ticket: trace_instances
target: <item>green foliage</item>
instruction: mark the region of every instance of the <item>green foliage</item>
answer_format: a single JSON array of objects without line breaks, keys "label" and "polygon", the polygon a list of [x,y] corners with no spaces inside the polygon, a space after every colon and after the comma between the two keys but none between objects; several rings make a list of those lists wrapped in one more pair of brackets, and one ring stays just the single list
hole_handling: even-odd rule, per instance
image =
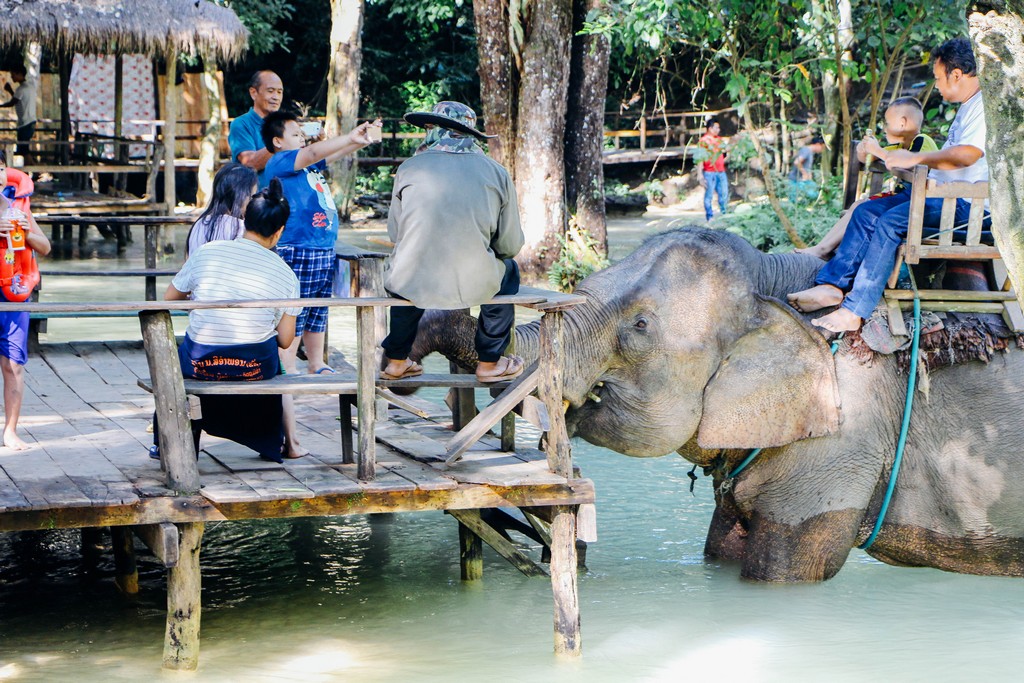
[{"label": "green foliage", "polygon": [[394,182],[394,176],[393,169],[388,166],[380,166],[370,171],[364,171],[360,170],[356,180],[356,195],[364,195],[371,194],[382,195],[392,193]]},{"label": "green foliage", "polygon": [[[752,204],[742,204],[734,211],[713,219],[711,226],[738,234],[746,239],[759,250],[776,253],[792,251],[793,247],[775,212],[767,202]],[[842,210],[842,187],[837,177],[824,187],[817,200],[807,205],[789,208],[789,214],[799,235],[808,244],[817,243],[839,218]]]},{"label": "green foliage", "polygon": [[566,233],[557,237],[560,250],[558,257],[549,269],[547,277],[550,285],[563,292],[572,292],[579,282],[594,272],[608,267],[609,262],[606,256],[601,253],[600,246],[585,229],[577,227],[572,219]]},{"label": "green foliage", "polygon": [[479,83],[477,73],[477,53],[472,7],[468,0],[367,0],[363,36],[363,60],[360,84],[364,110],[369,115],[398,117],[411,110],[429,108],[440,99],[452,99],[465,102],[479,109]]},{"label": "green foliage", "polygon": [[277,22],[291,19],[294,3],[290,0],[214,0],[217,4],[231,8],[250,32],[249,49],[252,55],[263,55],[276,49],[288,50],[292,40],[292,36],[276,29]]}]

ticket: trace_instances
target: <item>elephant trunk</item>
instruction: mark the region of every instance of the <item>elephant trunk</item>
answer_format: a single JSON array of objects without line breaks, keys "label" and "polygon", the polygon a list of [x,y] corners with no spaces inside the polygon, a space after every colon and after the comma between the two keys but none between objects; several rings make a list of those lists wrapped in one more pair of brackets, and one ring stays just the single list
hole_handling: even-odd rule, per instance
[{"label": "elephant trunk", "polygon": [[[611,315],[592,300],[564,313],[562,374],[564,386],[564,396],[575,403],[581,403],[604,368],[605,360],[609,356],[606,339],[609,335]],[[462,368],[471,371],[475,369],[478,359],[474,344],[477,320],[465,310],[451,311],[427,310],[421,320],[410,358],[418,362],[431,353],[438,352]],[[540,320],[515,327],[515,354],[521,356],[528,366],[538,358],[540,343]]]},{"label": "elephant trunk", "polygon": [[[418,362],[431,353],[438,352],[465,370],[474,371],[479,359],[473,343],[477,327],[477,319],[469,314],[467,310],[442,311],[438,310],[427,310],[421,320],[410,358]],[[535,322],[517,326],[514,332],[516,354],[524,358],[527,365],[536,360],[539,352],[539,322]]]}]

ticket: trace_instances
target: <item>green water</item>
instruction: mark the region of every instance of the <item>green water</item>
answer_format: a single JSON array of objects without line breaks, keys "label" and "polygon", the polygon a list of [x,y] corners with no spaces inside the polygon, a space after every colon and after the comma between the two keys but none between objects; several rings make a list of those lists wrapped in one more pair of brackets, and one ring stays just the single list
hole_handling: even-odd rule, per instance
[{"label": "green water", "polygon": [[[158,679],[209,681],[523,681],[581,683],[629,681],[1018,681],[1024,664],[1024,581],[885,566],[856,550],[836,578],[821,585],[765,586],[739,581],[737,566],[704,563],[701,546],[713,505],[709,481],[701,478],[690,495],[687,463],[676,457],[639,461],[576,442],[574,460],[597,486],[599,542],[591,545],[579,584],[585,656],[575,661],[560,661],[552,655],[552,599],[548,580],[525,578],[486,548],[484,581],[466,585],[459,580],[456,522],[440,512],[365,517],[209,524],[203,546],[202,664],[195,675],[160,672],[165,603],[163,570],[140,555],[141,596],[133,602],[114,589],[109,555],[92,569],[80,557],[77,531],[0,535],[0,681],[134,681]],[[339,317],[331,337],[339,340],[350,324]],[[121,320],[127,331],[137,335],[135,323]],[[116,333],[100,322],[99,334]]]}]

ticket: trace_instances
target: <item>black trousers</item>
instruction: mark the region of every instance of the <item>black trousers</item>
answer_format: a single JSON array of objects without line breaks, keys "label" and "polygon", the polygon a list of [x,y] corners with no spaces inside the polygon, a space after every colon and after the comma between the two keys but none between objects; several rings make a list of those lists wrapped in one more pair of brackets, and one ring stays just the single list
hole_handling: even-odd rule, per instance
[{"label": "black trousers", "polygon": [[[16,136],[19,143],[28,143],[34,136],[36,126],[36,122],[32,122],[24,126],[17,128],[16,132]],[[28,154],[29,148],[29,144],[18,144],[16,148],[16,153],[23,156]],[[13,160],[8,160],[8,164],[13,163]]]},{"label": "black trousers", "polygon": [[[474,343],[480,362],[494,362],[499,359],[509,343],[514,322],[514,306],[509,304],[486,304],[481,306]],[[402,360],[407,358],[415,340],[418,324],[424,312],[423,309],[410,306],[398,306],[390,308],[390,333],[382,343],[387,358],[394,360]],[[519,293],[520,275],[517,263],[511,259],[505,259],[505,273],[497,295],[506,295]]]}]

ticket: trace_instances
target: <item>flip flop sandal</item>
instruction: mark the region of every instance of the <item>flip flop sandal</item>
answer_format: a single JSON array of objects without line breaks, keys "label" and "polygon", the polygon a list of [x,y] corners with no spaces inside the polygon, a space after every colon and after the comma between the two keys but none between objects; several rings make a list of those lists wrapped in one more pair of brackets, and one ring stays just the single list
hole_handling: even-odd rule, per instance
[{"label": "flip flop sandal", "polygon": [[422,365],[413,362],[399,375],[393,375],[383,370],[380,373],[380,378],[386,380],[395,380],[422,375],[424,370]]},{"label": "flip flop sandal", "polygon": [[522,358],[514,356],[501,357],[507,361],[504,369],[499,375],[483,376],[477,375],[477,381],[484,383],[493,383],[505,381],[515,378],[522,374],[524,367],[524,362]]},{"label": "flip flop sandal", "polygon": [[320,375],[326,373],[332,374],[336,374],[336,372],[331,366],[325,366],[318,371],[314,374]]}]

